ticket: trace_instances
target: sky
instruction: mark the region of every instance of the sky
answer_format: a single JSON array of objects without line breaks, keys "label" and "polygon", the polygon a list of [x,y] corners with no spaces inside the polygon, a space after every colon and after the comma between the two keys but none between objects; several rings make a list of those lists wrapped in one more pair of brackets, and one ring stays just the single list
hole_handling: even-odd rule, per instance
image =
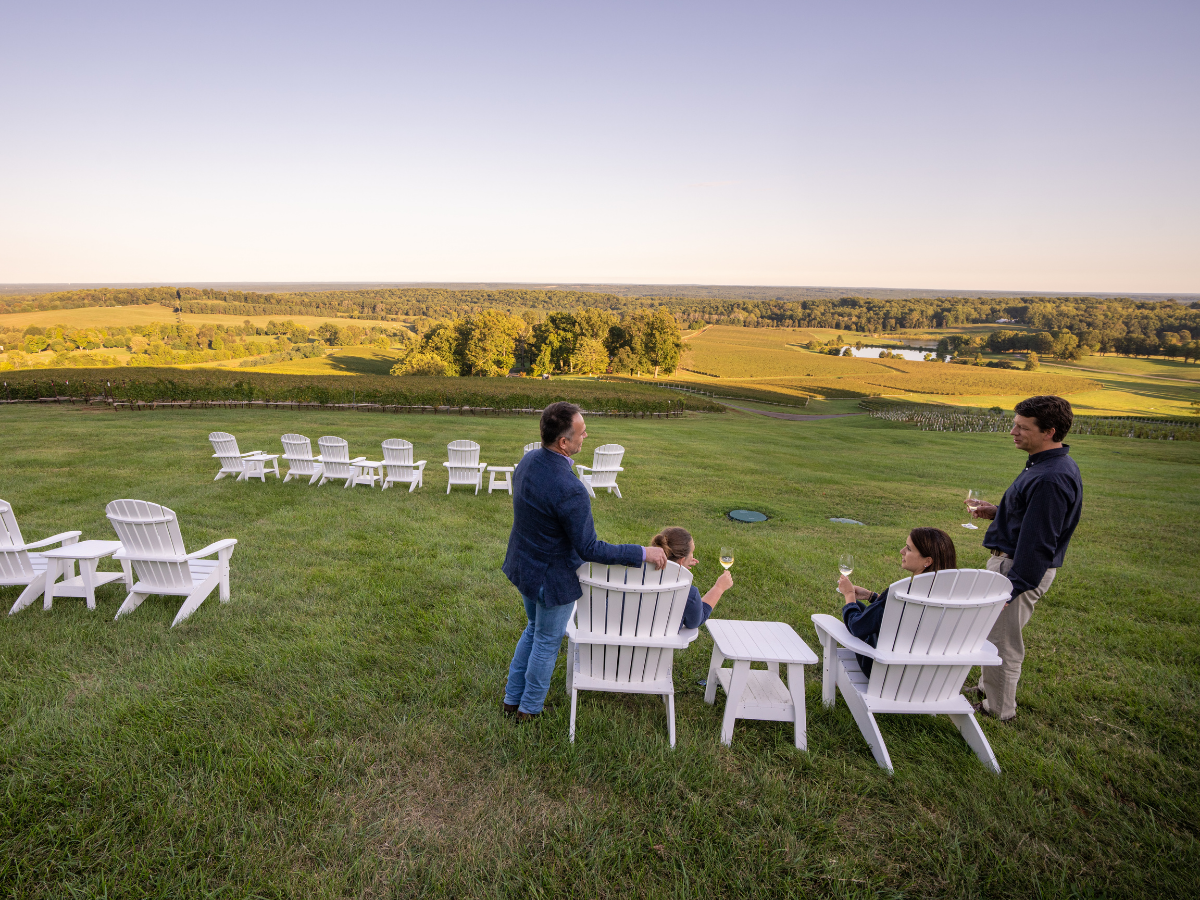
[{"label": "sky", "polygon": [[243,281],[437,281],[645,283],[892,287],[913,289],[1200,293],[1200,3],[955,2],[487,3],[24,3],[0,2],[0,283]]}]

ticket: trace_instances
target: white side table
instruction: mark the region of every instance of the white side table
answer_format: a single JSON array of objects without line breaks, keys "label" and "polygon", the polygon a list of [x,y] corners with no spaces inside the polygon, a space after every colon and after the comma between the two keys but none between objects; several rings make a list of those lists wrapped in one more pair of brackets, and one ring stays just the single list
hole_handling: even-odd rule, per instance
[{"label": "white side table", "polygon": [[236,480],[247,480],[256,477],[265,483],[265,474],[272,470],[277,480],[280,476],[278,465],[279,454],[267,454],[260,451],[254,451],[243,455],[245,466],[243,471]]},{"label": "white side table", "polygon": [[[98,560],[111,555],[123,547],[119,541],[89,540],[45,551],[43,555],[47,562],[43,609],[50,610],[55,596],[85,598],[88,609],[96,609],[94,588],[126,577],[123,572],[97,572]],[[74,561],[79,563],[80,575],[74,576]],[[64,576],[62,583],[54,584],[60,574]]]},{"label": "white side table", "polygon": [[[515,466],[494,466],[488,465],[487,469],[489,476],[488,493],[490,494],[495,489],[507,490],[512,495],[512,474],[515,470]],[[502,474],[503,478],[497,481],[496,474]]]},{"label": "white side table", "polygon": [[374,487],[377,481],[383,482],[383,461],[377,461],[369,460],[364,457],[351,459],[350,464],[357,467],[358,471],[352,483],[346,486],[352,487],[362,483]]},{"label": "white side table", "polygon": [[[731,744],[736,718],[790,722],[795,723],[795,747],[807,750],[803,666],[817,664],[818,657],[788,624],[776,622],[709,620],[706,625],[715,643],[704,698],[709,705],[714,704],[718,680],[728,696],[720,738],[727,747]],[[779,677],[779,663],[787,664],[787,685]],[[751,670],[751,662],[767,662],[767,670]],[[733,661],[733,668],[721,668],[726,659]]]}]

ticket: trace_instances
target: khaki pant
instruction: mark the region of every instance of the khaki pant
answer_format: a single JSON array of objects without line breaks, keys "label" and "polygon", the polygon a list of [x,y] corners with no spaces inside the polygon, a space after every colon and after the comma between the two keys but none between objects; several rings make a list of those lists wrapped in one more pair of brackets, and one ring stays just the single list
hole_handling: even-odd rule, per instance
[{"label": "khaki pant", "polygon": [[[1003,662],[1000,666],[983,667],[978,687],[985,696],[981,706],[982,710],[1003,720],[1011,719],[1017,714],[1016,692],[1025,653],[1022,631],[1032,615],[1036,602],[1049,589],[1056,575],[1056,569],[1048,569],[1037,587],[1017,595],[1003,610],[989,633],[988,640],[994,644]],[[1005,554],[996,555],[994,551],[987,563],[987,569],[1007,576],[1014,562]]]}]

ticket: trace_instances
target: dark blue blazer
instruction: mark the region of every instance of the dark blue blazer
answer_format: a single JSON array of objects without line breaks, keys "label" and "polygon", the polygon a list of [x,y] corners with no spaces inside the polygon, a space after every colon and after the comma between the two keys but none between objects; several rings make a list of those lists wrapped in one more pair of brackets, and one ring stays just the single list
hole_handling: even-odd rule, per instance
[{"label": "dark blue blazer", "polygon": [[544,587],[543,603],[547,606],[561,606],[575,601],[583,594],[575,571],[584,561],[640,567],[644,561],[642,546],[634,544],[620,545],[608,544],[597,539],[592,518],[590,497],[582,483],[575,475],[569,458],[539,447],[525,455],[516,469],[513,479],[514,520],[502,571],[524,596],[536,598]]}]

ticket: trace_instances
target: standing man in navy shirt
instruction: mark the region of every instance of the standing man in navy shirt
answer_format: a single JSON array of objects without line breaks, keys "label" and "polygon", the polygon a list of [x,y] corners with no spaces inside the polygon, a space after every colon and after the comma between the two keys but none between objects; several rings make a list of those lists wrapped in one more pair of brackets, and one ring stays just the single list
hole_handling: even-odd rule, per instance
[{"label": "standing man in navy shirt", "polygon": [[528,622],[518,642],[510,665],[503,710],[522,722],[541,714],[558,653],[575,601],[583,594],[575,571],[584,561],[640,567],[646,560],[661,569],[667,561],[662,548],[607,544],[596,538],[589,495],[573,470],[572,456],[579,452],[587,434],[579,406],[559,401],[544,409],[540,424],[542,447],[526,454],[517,467],[513,482],[514,521],[502,571],[521,593]]},{"label": "standing man in navy shirt", "polygon": [[1004,722],[1016,718],[1016,690],[1025,654],[1022,630],[1031,617],[1037,600],[1050,588],[1080,518],[1083,492],[1080,472],[1063,441],[1074,421],[1071,405],[1058,396],[1036,396],[1016,405],[1012,434],[1015,446],[1029,455],[1024,470],[1005,493],[998,507],[984,502],[971,515],[993,520],[985,534],[983,546],[992,552],[986,568],[1003,574],[1013,583],[1012,595],[988,636],[1004,663],[994,667],[983,667],[977,690],[983,697],[979,708]]}]

